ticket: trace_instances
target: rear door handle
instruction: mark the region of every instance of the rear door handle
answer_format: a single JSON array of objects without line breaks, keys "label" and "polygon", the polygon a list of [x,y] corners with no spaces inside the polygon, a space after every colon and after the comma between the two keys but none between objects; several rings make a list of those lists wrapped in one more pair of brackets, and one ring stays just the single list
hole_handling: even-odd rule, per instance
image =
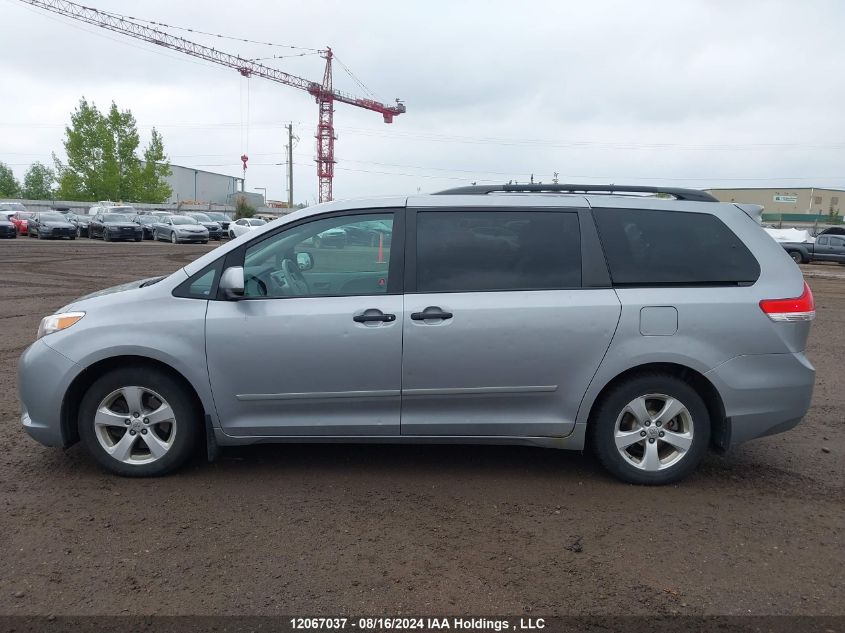
[{"label": "rear door handle", "polygon": [[411,319],[418,321],[430,319],[438,319],[442,320],[451,319],[454,315],[450,312],[444,311],[440,308],[436,306],[431,306],[426,308],[421,312],[416,312],[411,314]]},{"label": "rear door handle", "polygon": [[377,313],[364,314],[353,316],[353,321],[360,323],[377,322],[393,322],[396,318],[395,314],[387,314],[379,312]]}]

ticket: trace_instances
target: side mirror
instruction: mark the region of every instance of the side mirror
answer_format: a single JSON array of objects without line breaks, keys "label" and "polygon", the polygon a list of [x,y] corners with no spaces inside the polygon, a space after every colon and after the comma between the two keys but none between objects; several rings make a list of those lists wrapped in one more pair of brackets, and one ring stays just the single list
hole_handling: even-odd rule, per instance
[{"label": "side mirror", "polygon": [[244,293],[244,271],[242,267],[229,267],[223,273],[219,282],[219,286],[227,300],[237,300],[243,297]]},{"label": "side mirror", "polygon": [[296,257],[298,266],[300,271],[304,271],[311,270],[314,266],[314,259],[312,254],[308,252],[299,252]]}]

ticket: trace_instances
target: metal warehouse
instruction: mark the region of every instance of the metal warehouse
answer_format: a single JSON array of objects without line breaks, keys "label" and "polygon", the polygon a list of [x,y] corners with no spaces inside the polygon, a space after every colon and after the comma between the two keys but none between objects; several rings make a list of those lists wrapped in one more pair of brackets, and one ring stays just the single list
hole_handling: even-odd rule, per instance
[{"label": "metal warehouse", "polygon": [[243,178],[236,177],[178,165],[170,165],[172,173],[166,180],[172,188],[172,193],[166,202],[175,203],[186,201],[194,201],[221,204],[228,204],[233,194],[243,190]]},{"label": "metal warehouse", "polygon": [[732,202],[758,204],[764,207],[767,214],[811,214],[815,215],[830,214],[841,215],[841,209],[845,200],[845,190],[814,187],[802,187],[800,188],[740,188],[736,189],[722,188],[707,189],[707,191],[722,202]]}]

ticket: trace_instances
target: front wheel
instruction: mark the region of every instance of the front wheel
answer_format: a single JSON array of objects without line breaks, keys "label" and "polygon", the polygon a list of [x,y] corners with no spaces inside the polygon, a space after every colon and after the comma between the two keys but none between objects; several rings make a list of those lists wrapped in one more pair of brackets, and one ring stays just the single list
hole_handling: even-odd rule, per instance
[{"label": "front wheel", "polygon": [[166,373],[140,367],[127,367],[110,372],[95,381],[86,393],[81,403],[78,424],[81,441],[97,462],[109,471],[122,476],[159,476],[178,468],[189,458],[198,442],[201,416],[183,386]]},{"label": "front wheel", "polygon": [[615,386],[603,397],[594,410],[589,423],[590,440],[594,451],[605,468],[618,478],[632,484],[661,485],[676,482],[690,474],[702,459],[708,447],[710,432],[710,417],[702,398],[690,384],[672,375],[657,373],[649,373],[633,377]]},{"label": "front wheel", "polygon": [[103,233],[103,241],[106,242],[110,242],[111,240],[110,234],[108,230],[104,230]]},{"label": "front wheel", "polygon": [[170,234],[172,235],[171,236],[170,240],[172,244],[177,244],[178,241],[175,232],[174,232]]}]

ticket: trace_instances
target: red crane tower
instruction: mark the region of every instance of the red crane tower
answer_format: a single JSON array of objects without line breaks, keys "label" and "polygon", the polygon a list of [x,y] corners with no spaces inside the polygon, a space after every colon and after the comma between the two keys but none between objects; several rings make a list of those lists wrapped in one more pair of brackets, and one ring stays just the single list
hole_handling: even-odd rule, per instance
[{"label": "red crane tower", "polygon": [[332,184],[334,173],[334,146],[336,138],[333,124],[334,102],[340,102],[381,113],[385,123],[392,123],[394,117],[406,112],[406,106],[397,99],[395,105],[387,105],[371,99],[362,98],[334,89],[332,85],[332,49],[328,48],[320,53],[326,62],[322,83],[301,78],[263,64],[196,43],[155,28],[137,23],[123,16],[74,3],[67,0],[20,0],[27,4],[83,22],[177,51],[234,69],[246,77],[256,76],[304,90],[314,97],[319,107],[319,115],[317,133],[317,168],[320,202],[332,200]]}]

